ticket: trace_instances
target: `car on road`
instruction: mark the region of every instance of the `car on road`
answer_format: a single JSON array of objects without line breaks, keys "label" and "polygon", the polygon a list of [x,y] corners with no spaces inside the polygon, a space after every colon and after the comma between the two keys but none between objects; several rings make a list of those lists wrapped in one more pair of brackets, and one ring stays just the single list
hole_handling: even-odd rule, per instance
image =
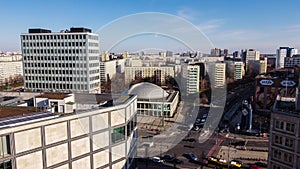
[{"label": "car on road", "polygon": [[159,157],[152,157],[152,161],[155,163],[163,163],[165,161],[163,160]]},{"label": "car on road", "polygon": [[208,114],[206,113],[204,113],[202,117],[203,118],[207,118]]},{"label": "car on road", "polygon": [[195,121],[195,124],[199,124],[201,121],[200,117],[199,119],[198,117]]},{"label": "car on road", "polygon": [[191,129],[194,131],[196,131],[200,130],[200,126],[196,125],[193,125],[195,126]]},{"label": "car on road", "polygon": [[183,156],[191,160],[196,161],[198,160],[197,156],[195,154],[191,153],[184,153]]},{"label": "car on road", "polygon": [[168,154],[164,155],[162,159],[167,162],[169,162],[175,157],[171,156],[173,155]]},{"label": "car on road", "polygon": [[183,140],[183,141],[194,142],[196,142],[196,139],[192,138],[186,138],[184,139]]},{"label": "car on road", "polygon": [[201,123],[205,123],[206,122],[206,118],[201,118],[200,124]]},{"label": "car on road", "polygon": [[176,158],[169,154],[167,154],[163,156],[163,160],[166,162],[178,164],[182,164],[183,162],[183,161],[177,158]]}]

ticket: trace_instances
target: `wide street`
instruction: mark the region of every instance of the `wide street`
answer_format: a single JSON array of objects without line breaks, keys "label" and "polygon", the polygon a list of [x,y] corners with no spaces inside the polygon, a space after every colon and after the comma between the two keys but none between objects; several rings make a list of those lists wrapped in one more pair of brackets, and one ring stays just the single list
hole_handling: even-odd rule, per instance
[{"label": "wide street", "polygon": [[[138,153],[138,157],[148,157],[148,159],[144,161],[137,160],[138,168],[174,168],[174,164],[170,163],[153,163],[150,159],[155,156],[161,157],[167,154],[173,155],[184,162],[175,166],[178,168],[197,168],[201,167],[202,158],[207,156],[217,142],[217,140],[220,142],[222,136],[216,132],[212,131],[212,130],[207,133],[201,133],[203,134],[207,134],[211,133],[212,136],[205,141],[199,144],[199,141],[201,130],[195,131],[192,130],[188,131],[192,126],[196,118],[202,117],[204,113],[209,113],[208,117],[212,120],[207,119],[207,123],[214,124],[218,125],[219,121],[212,121],[219,118],[211,117],[212,115],[216,115],[214,111],[220,112],[220,110],[224,110],[221,106],[219,110],[209,107],[203,107],[199,108],[193,101],[185,101],[178,109],[180,113],[177,116],[175,122],[166,124],[171,124],[171,127],[157,135],[147,133],[147,137],[145,137],[141,140],[139,138]],[[225,119],[231,119],[236,123],[238,121],[234,115],[236,111],[241,104],[244,99],[248,99],[252,93],[249,88],[238,88],[236,92],[228,95],[227,100],[229,101],[226,106]],[[198,161],[192,161],[183,156],[184,153],[193,153],[198,157]],[[222,105],[221,101],[224,101],[223,106],[226,102],[221,98],[227,98],[223,96],[219,96],[220,99],[215,99],[213,103]],[[210,125],[209,129],[215,129]],[[235,119],[232,119],[233,115]]]}]

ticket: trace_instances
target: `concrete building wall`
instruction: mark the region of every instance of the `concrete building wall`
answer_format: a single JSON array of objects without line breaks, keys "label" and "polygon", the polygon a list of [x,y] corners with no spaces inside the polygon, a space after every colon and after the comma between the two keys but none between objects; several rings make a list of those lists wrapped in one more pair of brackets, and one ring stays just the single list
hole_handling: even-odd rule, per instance
[{"label": "concrete building wall", "polygon": [[15,133],[14,137],[15,139],[15,147],[16,153],[20,153],[26,151],[34,149],[42,146],[41,139],[41,130],[40,128],[36,128],[34,129],[28,130]]},{"label": "concrete building wall", "polygon": [[64,144],[63,144],[46,149],[46,155],[47,163],[47,167],[48,167],[61,162],[68,161],[69,154],[68,149],[68,144],[66,143]]},{"label": "concrete building wall", "polygon": [[39,169],[43,168],[43,164],[42,151],[39,151],[32,153],[21,156],[16,158],[16,168],[21,169]]},{"label": "concrete building wall", "polygon": [[92,116],[92,130],[95,131],[101,130],[107,128],[108,128],[108,113],[103,113],[105,114],[100,114]]},{"label": "concrete building wall", "polygon": [[102,151],[97,153],[96,152],[93,156],[94,166],[95,169],[103,166],[107,164],[108,164],[109,160],[109,153],[106,151]]},{"label": "concrete building wall", "polygon": [[89,140],[90,138],[88,137],[87,137],[77,140],[71,142],[71,150],[72,158],[74,158],[81,155],[88,153],[90,150],[90,144]]},{"label": "concrete building wall", "polygon": [[77,160],[73,162],[72,163],[72,169],[80,169],[89,168],[91,167],[90,160],[89,156],[82,158]]},{"label": "concrete building wall", "polygon": [[115,111],[111,112],[111,125],[112,127],[115,126],[122,124],[126,123],[125,122],[125,111],[123,110],[117,110],[119,111]]},{"label": "concrete building wall", "polygon": [[86,118],[82,118],[78,120],[78,119],[73,120],[70,122],[71,130],[71,138],[73,138],[87,133],[88,131],[88,129],[87,131],[85,127],[87,126],[84,124],[89,124],[89,120],[86,116]]},{"label": "concrete building wall", "polygon": [[67,122],[61,122],[63,123],[58,123],[51,125],[45,126],[45,144],[48,145],[54,143],[56,143],[60,141],[67,140]]}]

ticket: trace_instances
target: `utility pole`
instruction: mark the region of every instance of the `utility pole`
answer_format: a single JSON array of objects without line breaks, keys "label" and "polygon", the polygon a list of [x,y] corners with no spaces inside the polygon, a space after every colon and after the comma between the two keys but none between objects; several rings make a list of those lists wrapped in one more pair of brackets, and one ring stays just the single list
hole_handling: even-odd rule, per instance
[{"label": "utility pole", "polygon": [[229,141],[228,150],[228,155],[227,153],[228,158],[227,162],[228,166],[228,169],[230,168],[230,162],[229,164],[230,158],[230,150],[231,144],[231,140]]}]

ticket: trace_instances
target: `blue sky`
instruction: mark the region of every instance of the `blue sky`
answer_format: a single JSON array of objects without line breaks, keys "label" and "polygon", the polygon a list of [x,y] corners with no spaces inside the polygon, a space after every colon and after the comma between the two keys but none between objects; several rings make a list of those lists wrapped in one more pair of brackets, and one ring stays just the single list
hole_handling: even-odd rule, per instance
[{"label": "blue sky", "polygon": [[[263,53],[275,53],[276,48],[280,46],[290,46],[300,49],[300,13],[298,12],[300,7],[300,1],[296,0],[279,1],[265,0],[247,0],[241,1],[237,0],[227,1],[208,1],[150,0],[128,1],[123,0],[95,1],[87,1],[80,0],[67,1],[57,0],[47,1],[33,0],[21,1],[12,0],[8,1],[1,1],[0,19],[1,23],[0,30],[0,51],[20,51],[20,33],[26,33],[28,28],[36,27],[47,28],[56,31],[69,28],[73,26],[81,26],[90,28],[95,31],[114,20],[127,15],[144,12],[159,12],[166,13],[182,17],[196,26],[211,40],[215,47],[224,48],[229,48],[231,52],[246,48],[253,48],[259,50]],[[130,46],[127,46],[130,52]]]}]

